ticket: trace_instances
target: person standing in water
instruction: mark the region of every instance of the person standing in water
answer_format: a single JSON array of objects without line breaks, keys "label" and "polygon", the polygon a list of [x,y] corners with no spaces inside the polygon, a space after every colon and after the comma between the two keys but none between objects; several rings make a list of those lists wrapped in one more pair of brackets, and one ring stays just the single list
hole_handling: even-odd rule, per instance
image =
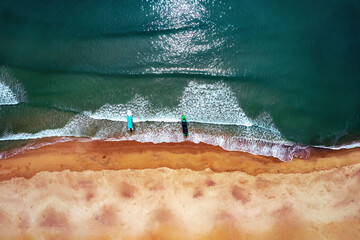
[{"label": "person standing in water", "polygon": [[133,130],[133,124],[132,113],[129,109],[127,112],[127,126],[129,131],[132,132]]}]

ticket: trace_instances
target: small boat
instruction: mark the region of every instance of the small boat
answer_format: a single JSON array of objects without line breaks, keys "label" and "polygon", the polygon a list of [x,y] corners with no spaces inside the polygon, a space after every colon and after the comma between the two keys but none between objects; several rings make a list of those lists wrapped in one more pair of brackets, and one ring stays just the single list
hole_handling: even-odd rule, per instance
[{"label": "small boat", "polygon": [[133,124],[132,113],[129,109],[127,112],[127,127],[130,132],[134,131],[133,130]]},{"label": "small boat", "polygon": [[186,115],[182,115],[181,120],[182,125],[183,133],[185,137],[189,135],[188,130],[187,122],[185,116]]}]

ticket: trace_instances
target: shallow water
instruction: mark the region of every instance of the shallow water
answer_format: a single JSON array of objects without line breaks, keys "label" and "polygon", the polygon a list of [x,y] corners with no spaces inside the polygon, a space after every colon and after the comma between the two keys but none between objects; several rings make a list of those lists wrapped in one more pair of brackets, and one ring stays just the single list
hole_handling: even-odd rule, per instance
[{"label": "shallow water", "polygon": [[[190,137],[186,140],[219,145],[228,150],[239,150],[278,157],[283,160],[289,160],[300,151],[305,156],[309,146],[317,145],[337,148],[342,145],[355,146],[360,137],[360,83],[359,78],[360,54],[360,4],[356,1],[277,1],[270,4],[265,1],[172,1],[168,0],[126,1],[92,1],[76,3],[71,1],[51,2],[32,1],[28,3],[17,1],[4,1],[0,3],[0,62],[1,66],[0,85],[0,151],[27,144],[29,139],[57,136],[71,136],[122,140],[127,139],[156,142],[171,141],[184,141],[178,121],[183,113],[189,121]],[[124,122],[126,109],[132,109],[137,130],[132,136],[127,133]]]}]

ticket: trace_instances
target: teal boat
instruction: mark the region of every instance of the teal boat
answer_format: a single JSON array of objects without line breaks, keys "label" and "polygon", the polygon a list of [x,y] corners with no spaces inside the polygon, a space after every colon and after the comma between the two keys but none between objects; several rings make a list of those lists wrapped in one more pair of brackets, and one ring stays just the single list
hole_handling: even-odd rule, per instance
[{"label": "teal boat", "polygon": [[129,109],[127,112],[127,127],[130,132],[134,131],[133,130],[133,124],[132,113]]}]

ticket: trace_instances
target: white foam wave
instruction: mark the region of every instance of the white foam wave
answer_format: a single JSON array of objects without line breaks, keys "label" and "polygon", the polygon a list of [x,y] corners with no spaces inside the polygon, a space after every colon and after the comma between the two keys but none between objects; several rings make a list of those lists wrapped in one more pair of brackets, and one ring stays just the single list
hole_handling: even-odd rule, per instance
[{"label": "white foam wave", "polygon": [[[170,116],[171,112],[167,118],[166,115],[159,112],[155,112],[152,108],[150,102],[140,95],[136,94],[135,97],[128,102],[124,104],[110,105],[106,104],[94,112],[84,112],[84,114],[94,119],[103,120],[119,121],[126,122],[126,114],[127,110],[131,109],[134,115],[134,122],[159,121],[163,121],[174,122],[179,121],[174,117]],[[166,110],[162,111],[166,113]]]},{"label": "white foam wave", "polygon": [[74,134],[72,134],[66,131],[65,129],[60,128],[58,129],[49,129],[45,130],[35,133],[23,133],[9,134],[5,135],[0,138],[0,141],[9,141],[22,140],[37,139],[51,137],[82,137],[82,136]]},{"label": "white foam wave", "polygon": [[0,159],[4,159],[9,158],[18,154],[20,154],[25,152],[28,150],[37,149],[46,146],[51,145],[57,143],[64,142],[68,142],[73,140],[72,138],[64,137],[57,139],[54,141],[43,142],[37,143],[30,143],[22,147],[14,149],[12,149],[8,151],[0,152]]},{"label": "white foam wave", "polygon": [[[298,151],[295,145],[284,140],[273,124],[270,116],[264,112],[253,121],[247,117],[239,105],[231,88],[224,83],[197,83],[192,81],[185,89],[178,105],[172,109],[164,109],[156,111],[145,97],[138,95],[125,104],[110,105],[106,104],[94,112],[85,112],[76,116],[62,128],[45,130],[35,133],[24,133],[8,134],[0,138],[0,141],[13,140],[23,140],[50,137],[89,137],[93,139],[133,140],[141,142],[151,142],[155,143],[191,141],[195,143],[201,142],[221,147],[230,151],[243,151],[258,155],[273,156],[285,161],[291,160]],[[181,114],[185,114],[190,123],[203,123],[199,129],[192,129],[189,137],[185,140],[178,124]],[[118,124],[126,121],[125,116],[128,109],[133,110],[136,129],[135,134],[129,134],[125,124]],[[231,125],[238,130],[229,135],[222,133],[224,125]]]},{"label": "white foam wave", "polygon": [[[279,138],[275,138],[268,140],[250,136],[246,131],[243,136],[226,135],[222,133],[221,126],[218,125],[210,126],[205,125],[201,127],[202,129],[194,129],[190,123],[190,136],[185,139],[182,133],[180,124],[155,122],[151,123],[141,123],[135,124],[135,132],[131,135],[126,128],[126,124],[120,124],[117,122],[99,120],[95,120],[85,115],[80,114],[74,118],[62,128],[45,130],[35,133],[25,133],[9,134],[0,138],[0,141],[36,139],[50,137],[87,137],[93,139],[100,139],[121,141],[130,140],[141,142],[151,142],[155,143],[172,142],[179,142],[190,141],[196,143],[201,142],[221,147],[226,150],[233,151],[239,151],[248,152],[252,154],[276,157],[283,161],[290,161],[294,156],[307,157],[308,155],[307,148],[301,147],[282,140]],[[260,134],[253,133],[256,136]],[[252,130],[246,130],[249,132]]]},{"label": "white foam wave", "polygon": [[141,142],[164,143],[181,142],[188,141],[196,143],[206,143],[215,146],[219,146],[224,149],[230,151],[236,151],[247,152],[256,155],[271,156],[279,159],[283,161],[291,161],[293,157],[306,158],[310,157],[310,148],[305,146],[301,146],[285,141],[276,141],[278,142],[255,139],[249,139],[245,137],[233,136],[228,136],[216,133],[206,133],[199,131],[191,131],[190,135],[186,138],[184,138],[179,126],[170,123],[166,124],[153,124],[145,129],[141,128],[136,128],[136,134],[127,134],[123,136],[115,138],[108,138],[107,141],[122,141],[131,140]]},{"label": "white foam wave", "polygon": [[320,148],[335,150],[350,149],[356,148],[359,148],[360,146],[360,142],[352,142],[352,143],[336,146],[329,146],[317,145],[313,147]]},{"label": "white foam wave", "polygon": [[155,68],[151,67],[143,70],[143,74],[171,74],[176,73],[200,75],[219,76],[224,76],[228,77],[236,75],[234,71],[230,69],[222,69],[214,66],[213,68],[182,68],[178,67],[162,68]]},{"label": "white foam wave", "polygon": [[252,121],[247,117],[239,105],[235,96],[230,87],[222,82],[218,82],[211,84],[203,84],[192,81],[185,89],[177,111],[186,114],[189,119],[194,119],[195,121],[215,123],[222,123],[238,125],[249,126],[253,125]]},{"label": "white foam wave", "polygon": [[0,105],[11,105],[18,104],[19,102],[16,96],[8,86],[1,82],[0,83]]},{"label": "white foam wave", "polygon": [[1,67],[0,70],[0,106],[3,105],[15,105],[23,101],[24,101],[25,94],[23,89],[20,83],[10,76],[5,67]]},{"label": "white foam wave", "polygon": [[116,121],[126,121],[126,110],[131,109],[134,115],[134,122],[177,122],[182,114],[186,115],[188,121],[193,122],[213,124],[230,125],[252,126],[253,122],[247,117],[237,102],[235,95],[225,83],[201,84],[191,81],[185,89],[177,107],[170,109],[155,110],[147,99],[143,96],[137,95],[131,100],[124,104],[111,105],[106,104],[94,112],[85,112],[84,114],[89,116],[94,119],[100,119]]},{"label": "white foam wave", "polygon": [[35,133],[25,133],[5,134],[4,136],[0,137],[0,141],[5,141],[24,140],[44,138],[51,137],[89,137],[84,130],[89,130],[90,129],[89,125],[93,122],[86,117],[82,115],[77,115],[77,116],[68,122],[63,128],[51,129],[42,130],[42,131]]}]

